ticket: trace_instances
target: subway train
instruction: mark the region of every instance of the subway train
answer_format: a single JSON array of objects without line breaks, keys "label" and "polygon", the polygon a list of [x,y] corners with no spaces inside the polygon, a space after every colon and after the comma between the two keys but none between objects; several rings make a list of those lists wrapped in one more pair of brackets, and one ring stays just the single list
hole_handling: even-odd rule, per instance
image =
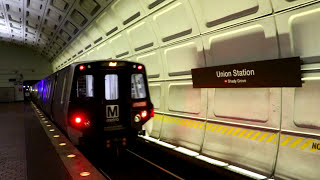
[{"label": "subway train", "polygon": [[102,145],[107,148],[124,146],[133,141],[138,134],[143,134],[142,125],[148,121],[154,114],[153,105],[150,100],[145,68],[142,64],[118,60],[100,61],[92,61],[88,62],[74,63],[36,83],[31,89],[31,94],[33,102],[38,105],[51,120],[69,137],[73,144],[83,147],[91,145]]}]

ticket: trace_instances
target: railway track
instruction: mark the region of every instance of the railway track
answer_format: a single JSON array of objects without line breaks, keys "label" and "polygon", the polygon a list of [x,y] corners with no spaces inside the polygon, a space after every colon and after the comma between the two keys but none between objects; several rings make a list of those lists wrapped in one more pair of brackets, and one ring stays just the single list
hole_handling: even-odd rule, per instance
[{"label": "railway track", "polygon": [[157,180],[164,179],[181,180],[185,179],[176,174],[150,160],[143,157],[138,153],[131,149],[125,149],[121,151],[120,156],[100,156],[96,154],[87,154],[91,152],[84,153],[89,159],[105,177],[105,178],[109,180],[120,179],[153,179]]},{"label": "railway track", "polygon": [[246,180],[251,178],[243,176],[239,174],[230,172],[218,167],[213,166],[202,161],[195,162],[194,158],[173,153],[164,149],[157,147],[155,147],[147,142],[141,140],[134,146],[124,149],[117,155],[116,151],[111,155],[104,153],[104,157],[94,152],[83,153],[101,172],[108,179],[125,179],[132,179],[147,180],[151,179],[156,180],[160,180],[167,179],[165,180],[202,179],[229,179]]}]

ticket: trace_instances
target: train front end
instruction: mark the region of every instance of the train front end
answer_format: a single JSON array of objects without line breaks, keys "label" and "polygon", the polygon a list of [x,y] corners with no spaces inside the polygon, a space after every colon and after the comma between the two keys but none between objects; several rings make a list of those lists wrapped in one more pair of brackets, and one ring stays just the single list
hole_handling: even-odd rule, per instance
[{"label": "train front end", "polygon": [[68,121],[69,127],[68,134],[71,139],[80,145],[99,145],[110,149],[116,147],[123,147],[134,141],[138,134],[143,134],[142,126],[154,115],[153,105],[150,100],[145,68],[142,64],[123,61],[100,61],[96,62],[79,64],[75,66],[72,89],[69,105]]}]

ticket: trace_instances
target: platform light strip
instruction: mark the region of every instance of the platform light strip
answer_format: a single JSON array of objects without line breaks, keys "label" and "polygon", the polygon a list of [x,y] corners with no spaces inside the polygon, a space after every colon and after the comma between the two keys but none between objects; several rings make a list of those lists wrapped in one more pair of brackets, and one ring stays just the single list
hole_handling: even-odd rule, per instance
[{"label": "platform light strip", "polygon": [[240,174],[243,174],[256,179],[265,179],[268,177],[252,172],[247,170],[231,165],[230,165],[226,168],[234,172],[236,172]]},{"label": "platform light strip", "polygon": [[233,165],[229,165],[229,164],[222,161],[216,160],[206,156],[202,155],[201,155],[197,152],[193,151],[183,147],[176,147],[175,146],[165,142],[158,140],[154,138],[145,136],[139,135],[139,137],[149,140],[154,141],[152,142],[157,142],[157,144],[161,145],[165,144],[166,146],[171,145],[171,147],[174,147],[173,149],[181,153],[191,156],[195,157],[197,159],[204,161],[213,165],[219,166],[240,174],[245,175],[245,176],[257,179],[266,179],[267,177],[251,171],[237,167]]},{"label": "platform light strip", "polygon": [[[45,126],[49,127],[53,125],[47,124],[49,121],[44,120],[46,119],[44,118],[41,118],[41,115],[39,119],[40,120],[40,118],[42,119],[43,120],[42,122],[44,123],[41,123],[41,121],[40,122],[42,125],[44,129]],[[91,173],[87,171],[82,171],[84,172],[79,172],[79,175],[85,177],[85,176],[89,176]],[[66,156],[69,158],[74,158],[77,156],[74,154],[70,154]],[[66,146],[67,144],[66,142],[62,142],[57,145],[61,146]],[[53,135],[54,138],[58,138],[61,136],[58,134]],[[49,129],[50,133],[51,132],[55,131],[55,129]],[[49,136],[48,132],[46,132],[48,136]],[[64,162],[63,162],[64,164],[66,163]]]}]

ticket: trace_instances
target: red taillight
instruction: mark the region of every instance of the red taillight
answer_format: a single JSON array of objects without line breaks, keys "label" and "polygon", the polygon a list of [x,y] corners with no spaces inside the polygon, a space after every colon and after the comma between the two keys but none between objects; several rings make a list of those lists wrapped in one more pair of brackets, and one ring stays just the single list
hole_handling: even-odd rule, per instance
[{"label": "red taillight", "polygon": [[75,120],[76,123],[78,124],[82,122],[82,119],[80,117],[76,117]]},{"label": "red taillight", "polygon": [[79,128],[87,128],[91,126],[91,122],[90,121],[85,114],[81,113],[76,113],[78,114],[75,114],[72,118],[71,122],[74,127]]},{"label": "red taillight", "polygon": [[141,114],[142,119],[146,118],[148,114],[146,110],[142,111],[141,110],[140,116]]},{"label": "red taillight", "polygon": [[153,107],[150,111],[150,117],[154,117],[154,109]]},{"label": "red taillight", "polygon": [[79,68],[80,72],[81,71],[85,69],[85,66],[84,65],[80,65]]},{"label": "red taillight", "polygon": [[142,70],[143,68],[142,64],[141,66],[140,64],[137,68],[138,70]]}]

